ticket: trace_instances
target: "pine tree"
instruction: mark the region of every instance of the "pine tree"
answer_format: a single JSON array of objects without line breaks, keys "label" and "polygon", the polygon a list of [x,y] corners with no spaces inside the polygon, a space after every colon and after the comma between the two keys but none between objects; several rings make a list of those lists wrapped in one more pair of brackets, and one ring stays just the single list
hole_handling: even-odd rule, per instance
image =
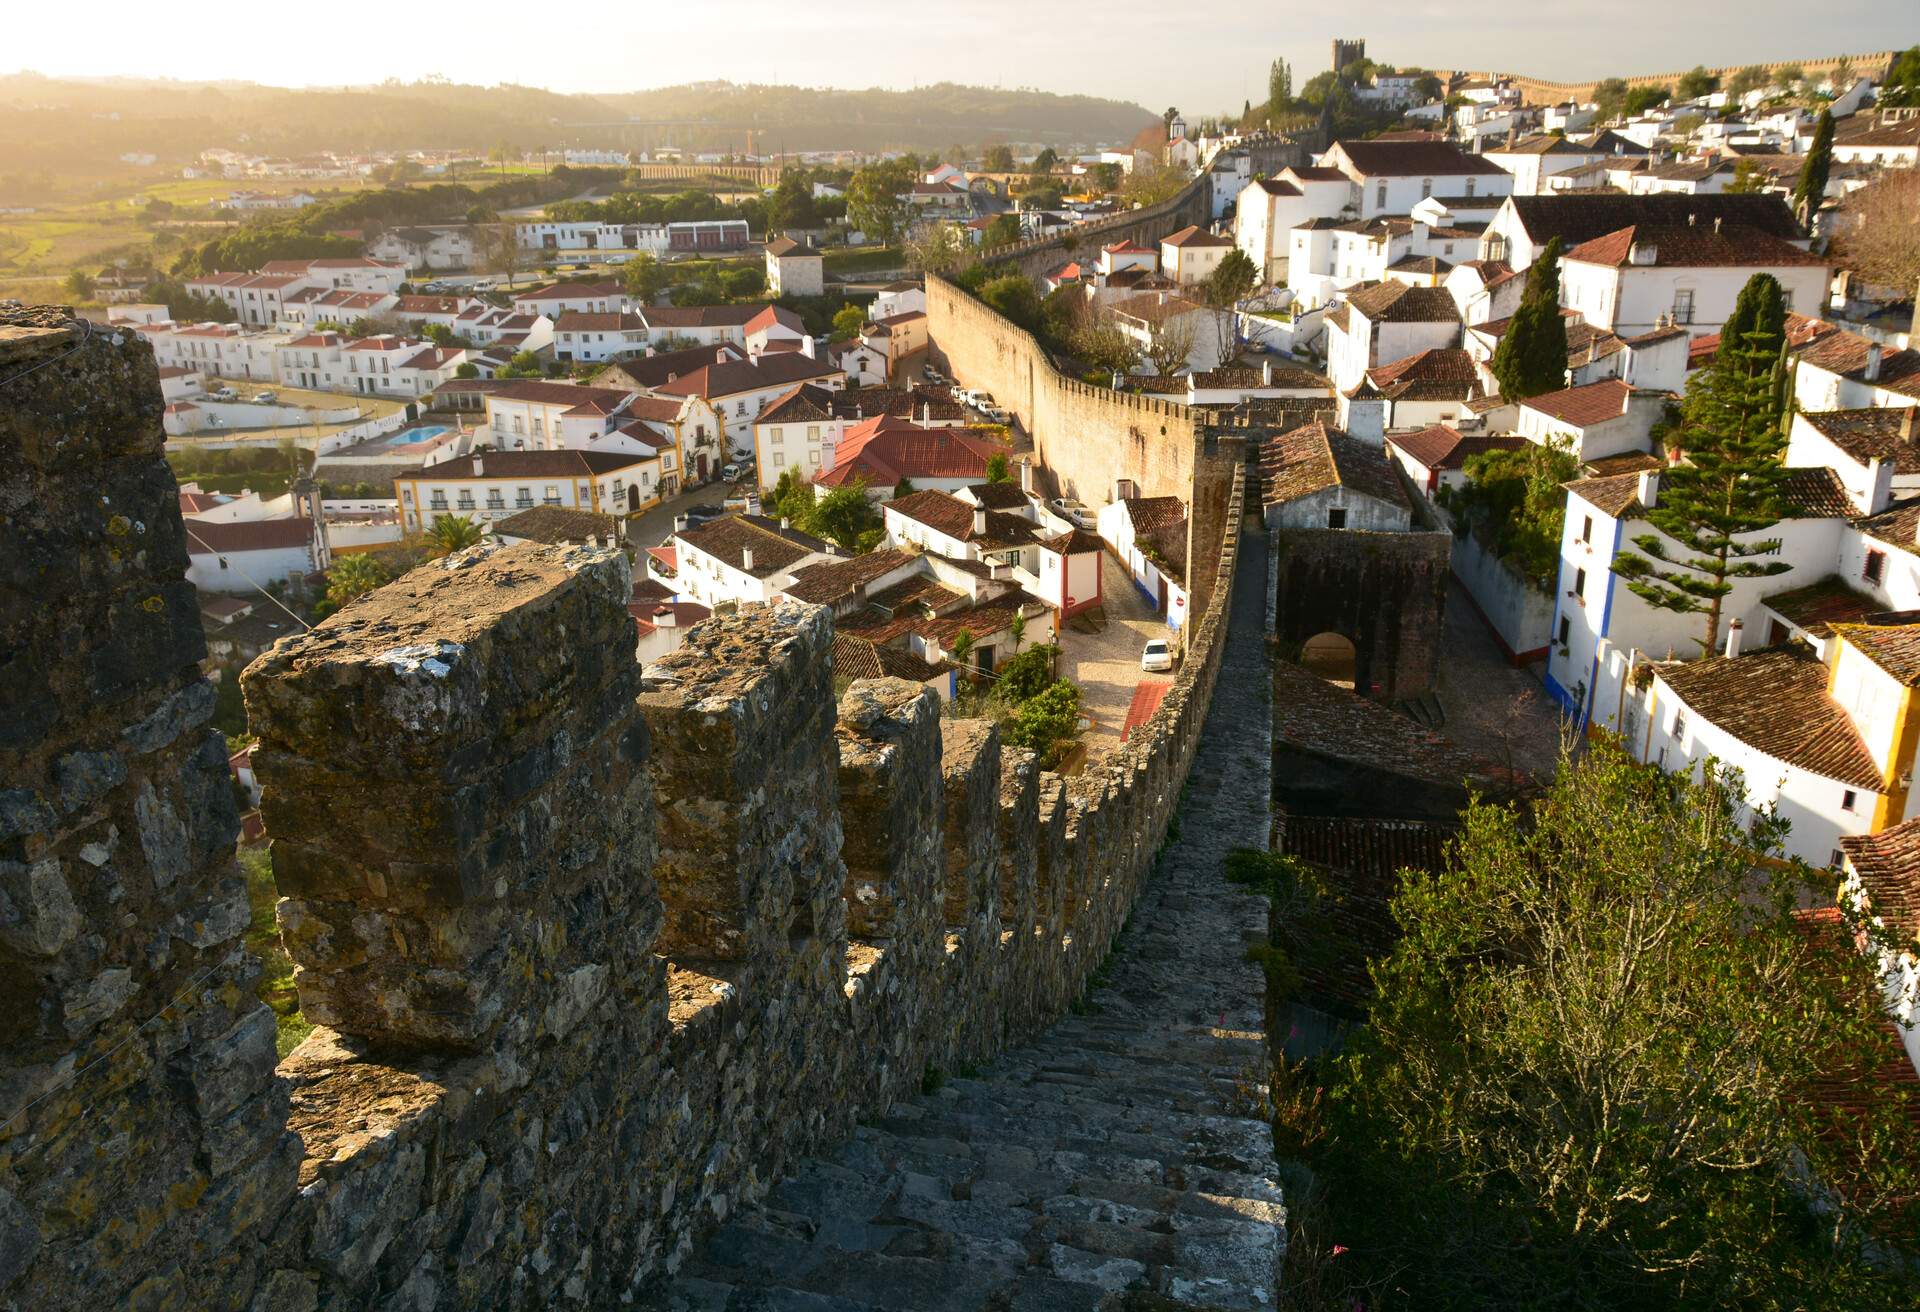
[{"label": "pine tree", "polygon": [[1834,127],[1831,113],[1823,108],[1816,125],[1815,133],[1792,194],[1794,209],[1810,225],[1824,198],[1830,171]]},{"label": "pine tree", "polygon": [[[1787,562],[1767,558],[1781,547],[1779,539],[1754,537],[1776,524],[1785,512],[1788,471],[1780,460],[1785,446],[1780,419],[1785,400],[1784,297],[1772,276],[1757,273],[1743,289],[1712,365],[1695,376],[1684,405],[1680,435],[1686,459],[1663,472],[1655,504],[1645,515],[1654,531],[1632,538],[1640,553],[1624,552],[1613,566],[1633,593],[1658,609],[1705,615],[1702,653],[1711,654],[1717,644],[1724,600],[1737,579],[1778,575],[1791,567]],[[1678,544],[1684,555],[1670,555],[1670,544]]]},{"label": "pine tree", "polygon": [[1563,388],[1566,382],[1567,350],[1565,322],[1560,313],[1558,265],[1562,248],[1560,238],[1553,238],[1529,268],[1527,285],[1520,304],[1497,346],[1490,366],[1505,400],[1516,401]]}]

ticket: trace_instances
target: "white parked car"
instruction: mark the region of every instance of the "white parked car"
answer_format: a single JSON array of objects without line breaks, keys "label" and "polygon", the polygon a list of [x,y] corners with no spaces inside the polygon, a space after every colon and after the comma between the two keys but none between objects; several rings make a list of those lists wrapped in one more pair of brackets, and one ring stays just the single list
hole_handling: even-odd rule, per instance
[{"label": "white parked car", "polygon": [[262,390],[253,396],[252,401],[256,404],[274,404],[277,398],[275,393],[270,390]]},{"label": "white parked car", "polygon": [[1174,669],[1174,658],[1168,641],[1164,639],[1151,639],[1144,645],[1141,660],[1142,671],[1155,672],[1168,672]]},{"label": "white parked car", "polygon": [[1096,524],[1095,518],[1085,505],[1075,500],[1061,497],[1052,499],[1048,504],[1050,508],[1055,514],[1082,529],[1092,531]]}]

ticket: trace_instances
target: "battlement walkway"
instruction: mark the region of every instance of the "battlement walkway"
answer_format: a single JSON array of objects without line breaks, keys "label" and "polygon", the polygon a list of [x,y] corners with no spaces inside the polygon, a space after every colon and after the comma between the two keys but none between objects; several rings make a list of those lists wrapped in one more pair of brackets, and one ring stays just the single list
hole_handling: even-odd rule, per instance
[{"label": "battlement walkway", "polygon": [[1271,717],[1264,637],[1265,535],[1254,531],[1239,556],[1224,660],[1173,836],[1114,951],[1074,1015],[977,1072],[929,1077],[930,1090],[869,1123],[833,1155],[807,1160],[759,1206],[730,1218],[686,1261],[656,1304],[680,1312],[862,1312],[870,1308],[938,1312],[1166,1308],[1144,1294],[1202,1308],[1270,1309],[1285,1236],[1269,1126],[1259,1118],[1265,1067],[1260,971],[1243,954],[1267,933],[1264,901],[1224,882],[1221,859],[1235,846],[1266,847],[1270,825]]}]

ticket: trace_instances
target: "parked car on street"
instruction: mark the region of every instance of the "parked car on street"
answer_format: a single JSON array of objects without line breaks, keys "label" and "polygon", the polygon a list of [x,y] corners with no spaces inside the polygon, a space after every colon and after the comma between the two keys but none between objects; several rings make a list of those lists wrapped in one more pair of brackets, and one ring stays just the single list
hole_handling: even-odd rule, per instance
[{"label": "parked car on street", "polygon": [[1168,641],[1164,639],[1151,639],[1144,646],[1141,659],[1141,667],[1144,672],[1168,672],[1174,668],[1174,658]]},{"label": "parked car on street", "polygon": [[720,477],[722,481],[730,483],[737,481],[744,475],[745,469],[739,464],[730,462],[721,468]]},{"label": "parked car on street", "polygon": [[255,404],[274,404],[277,399],[276,394],[270,390],[263,390],[256,393],[251,400]]},{"label": "parked car on street", "polygon": [[1055,497],[1047,505],[1055,514],[1079,528],[1091,531],[1096,527],[1095,517],[1084,504],[1072,499],[1061,497]]}]

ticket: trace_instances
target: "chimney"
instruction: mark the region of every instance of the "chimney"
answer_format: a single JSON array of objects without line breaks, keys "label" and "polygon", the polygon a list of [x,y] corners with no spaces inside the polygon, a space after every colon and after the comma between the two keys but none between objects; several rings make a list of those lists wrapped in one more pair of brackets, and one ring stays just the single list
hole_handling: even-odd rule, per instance
[{"label": "chimney", "polygon": [[1902,441],[1910,441],[1914,437],[1916,425],[1916,418],[1920,411],[1920,406],[1910,405],[1905,409],[1899,428],[1899,436]]},{"label": "chimney", "polygon": [[1697,214],[1693,212],[1689,212],[1688,217],[1688,226],[1691,227],[1697,226]]},{"label": "chimney", "polygon": [[477,477],[483,475],[483,457],[476,453],[473,458],[473,474]]},{"label": "chimney", "polygon": [[1721,233],[1722,219],[1720,216],[1716,216],[1713,220],[1713,227],[1715,235],[1717,236]]},{"label": "chimney", "polygon": [[1651,509],[1657,504],[1660,475],[1659,469],[1642,470],[1638,476],[1636,491],[1636,499],[1642,507]]},{"label": "chimney", "polygon": [[977,507],[973,510],[972,519],[972,532],[978,535],[984,535],[987,530],[987,510],[983,507]]},{"label": "chimney", "polygon": [[783,516],[780,521],[780,528],[784,531],[790,530],[790,521],[788,517]]},{"label": "chimney", "polygon": [[1744,626],[1743,619],[1735,618],[1730,624],[1725,644],[1724,654],[1729,658],[1734,658],[1740,655]]},{"label": "chimney", "polygon": [[930,402],[923,402],[922,409],[922,426],[931,426],[931,411]]},{"label": "chimney", "polygon": [[1263,386],[1271,386],[1272,382],[1272,365],[1270,360],[1264,360],[1262,364],[1262,380]]},{"label": "chimney", "polygon": [[742,570],[746,572],[751,572],[754,565],[754,554],[752,548],[742,548]]},{"label": "chimney", "polygon": [[1880,377],[1883,350],[1879,342],[1869,342],[1867,350],[1865,367],[1863,373],[1863,380],[1870,382],[1876,381]]}]

